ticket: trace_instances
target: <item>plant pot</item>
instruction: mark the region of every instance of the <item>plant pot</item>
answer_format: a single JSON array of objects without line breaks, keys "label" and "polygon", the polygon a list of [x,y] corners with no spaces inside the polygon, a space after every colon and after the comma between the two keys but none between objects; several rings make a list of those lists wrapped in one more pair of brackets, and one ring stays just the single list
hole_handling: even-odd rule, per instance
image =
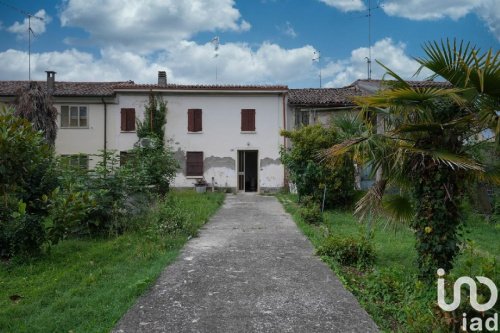
[{"label": "plant pot", "polygon": [[201,185],[203,186],[195,186],[196,192],[199,193],[205,193],[207,188],[207,186],[205,185]]}]

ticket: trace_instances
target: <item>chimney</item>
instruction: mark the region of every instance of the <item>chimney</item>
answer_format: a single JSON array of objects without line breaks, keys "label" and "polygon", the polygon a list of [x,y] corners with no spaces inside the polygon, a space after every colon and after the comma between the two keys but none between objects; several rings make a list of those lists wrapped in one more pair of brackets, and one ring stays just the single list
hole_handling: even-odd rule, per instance
[{"label": "chimney", "polygon": [[50,95],[51,94],[54,92],[55,88],[55,76],[56,72],[54,71],[46,71],[47,75],[47,91]]},{"label": "chimney", "polygon": [[165,71],[158,71],[158,85],[161,86],[166,86],[167,84],[167,76]]}]

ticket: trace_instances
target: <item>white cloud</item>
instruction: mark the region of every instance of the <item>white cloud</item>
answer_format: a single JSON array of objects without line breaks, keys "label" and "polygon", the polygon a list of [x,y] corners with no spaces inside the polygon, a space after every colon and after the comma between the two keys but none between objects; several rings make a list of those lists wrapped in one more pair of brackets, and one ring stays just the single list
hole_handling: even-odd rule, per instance
[{"label": "white cloud", "polygon": [[[387,15],[401,17],[413,20],[436,20],[446,18],[457,20],[471,13],[477,14],[485,23],[496,38],[500,41],[500,4],[498,0],[387,0],[382,2],[381,8]],[[362,0],[319,0],[330,6],[334,7],[343,11],[361,11],[367,9]]]},{"label": "white cloud", "polygon": [[484,1],[482,0],[410,0],[389,0],[383,3],[383,10],[389,15],[394,16],[398,16],[414,20],[430,20],[441,19],[447,17],[457,20],[463,17],[476,8]]},{"label": "white cloud", "polygon": [[187,1],[169,0],[152,0],[144,1],[122,0],[67,0],[61,14],[61,22],[63,26],[80,27],[89,33],[91,38],[105,47],[110,44],[138,52],[145,53],[155,50],[168,48],[171,42],[175,42],[189,38],[199,32],[206,31],[247,31],[252,26],[246,21],[241,19],[241,14],[235,7],[234,0],[191,0]]},{"label": "white cloud", "polygon": [[[383,68],[374,61],[376,59],[405,79],[416,79],[413,76],[419,67],[417,62],[405,54],[405,44],[401,43],[395,43],[389,38],[385,38],[376,42],[372,48],[372,79],[381,79],[385,72]],[[367,79],[367,64],[366,57],[368,57],[368,48],[362,47],[352,51],[349,59],[340,60],[331,62],[326,65],[323,71],[323,75],[328,82],[325,86],[334,87],[339,87],[347,85],[358,79]],[[423,79],[431,73],[423,71],[417,79]]]},{"label": "white cloud", "polygon": [[497,0],[483,0],[481,5],[476,11],[479,17],[481,17],[485,22],[489,29],[497,39],[500,43],[500,5]]},{"label": "white cloud", "polygon": [[[35,35],[40,35],[46,31],[46,25],[51,22],[51,17],[46,13],[44,9],[37,11],[31,19],[31,28]],[[21,22],[16,22],[6,29],[7,31],[16,34],[18,38],[27,39],[28,35],[29,21],[26,17],[21,24]],[[43,19],[41,20],[37,18]]]},{"label": "white cloud", "polygon": [[340,10],[345,12],[352,11],[358,11],[366,9],[366,7],[364,4],[363,0],[319,0],[322,2],[328,5],[336,8]]},{"label": "white cloud", "polygon": [[[214,58],[213,44],[209,43],[201,45],[191,41],[182,41],[167,51],[151,57],[113,48],[106,48],[101,51],[100,57],[95,57],[91,54],[73,49],[60,52],[32,53],[32,78],[39,80],[45,79],[45,70],[53,70],[57,72],[56,80],[67,81],[100,81],[133,80],[137,82],[155,83],[158,70],[166,70],[169,82],[180,83],[209,84],[215,83],[215,66],[218,65],[218,84],[240,84],[281,83],[296,82],[309,78],[313,69],[311,59],[314,48],[309,46],[293,49],[284,49],[275,44],[264,43],[254,50],[247,44],[228,43],[220,46],[218,58]],[[28,53],[16,50],[8,50],[0,53],[0,77],[11,79],[27,79]]]}]

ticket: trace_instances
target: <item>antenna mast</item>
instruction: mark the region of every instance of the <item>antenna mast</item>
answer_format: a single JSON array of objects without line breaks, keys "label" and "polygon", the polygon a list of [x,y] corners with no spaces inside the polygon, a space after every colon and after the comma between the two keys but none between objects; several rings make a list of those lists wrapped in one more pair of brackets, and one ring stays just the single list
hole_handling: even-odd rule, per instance
[{"label": "antenna mast", "polygon": [[322,88],[322,77],[321,66],[320,59],[321,61],[321,56],[320,51],[314,51],[314,55],[312,60],[313,62],[316,61],[318,62],[319,70],[319,87]]},{"label": "antenna mast", "polygon": [[371,80],[371,58],[372,60],[371,51],[371,9],[372,11],[371,4],[371,0],[368,0],[368,37],[369,51],[369,55],[367,61],[367,79],[370,80]]},{"label": "antenna mast", "polygon": [[214,56],[216,64],[216,68],[215,73],[216,85],[218,82],[218,52],[220,43],[220,39],[218,35],[211,40],[211,42],[214,46]]},{"label": "antenna mast", "polygon": [[28,76],[30,82],[31,80],[31,35],[36,36],[34,32],[31,27],[31,18],[35,18],[41,21],[44,21],[44,18],[33,15],[25,11],[2,1],[0,1],[0,4],[4,4],[3,5],[12,9],[22,14],[28,18],[28,49],[29,53],[28,56],[29,62],[28,67]]}]

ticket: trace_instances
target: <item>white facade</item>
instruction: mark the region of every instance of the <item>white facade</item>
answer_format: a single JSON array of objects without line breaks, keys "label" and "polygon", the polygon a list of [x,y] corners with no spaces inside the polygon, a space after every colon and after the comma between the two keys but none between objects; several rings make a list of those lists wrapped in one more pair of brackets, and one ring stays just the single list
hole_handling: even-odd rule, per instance
[{"label": "white facade", "polygon": [[[244,89],[225,88],[195,89],[189,90],[163,89],[156,87],[153,92],[167,101],[166,143],[173,150],[180,166],[179,170],[173,182],[172,187],[192,187],[197,179],[204,178],[210,184],[221,187],[244,190],[249,190],[247,179],[247,186],[240,184],[244,178],[238,177],[238,167],[243,155],[238,151],[248,151],[257,152],[257,160],[253,160],[254,153],[248,154],[246,169],[256,169],[257,173],[252,179],[252,191],[264,192],[282,188],[284,184],[284,168],[280,161],[279,151],[284,142],[279,131],[286,126],[286,89]],[[152,88],[127,88],[116,89],[114,98],[55,98],[55,107],[59,110],[58,123],[59,127],[55,150],[60,154],[95,154],[104,148],[121,152],[132,149],[137,137],[135,132],[121,132],[121,108],[134,108],[136,117],[141,120]],[[61,106],[85,106],[88,111],[88,125],[83,128],[61,128]],[[203,152],[203,175],[186,176],[186,152]],[[202,132],[188,132],[188,109],[202,109]],[[255,132],[241,132],[241,109],[255,109]],[[240,175],[244,176],[245,172],[243,165],[240,165]],[[90,168],[98,161],[91,159]]]}]

